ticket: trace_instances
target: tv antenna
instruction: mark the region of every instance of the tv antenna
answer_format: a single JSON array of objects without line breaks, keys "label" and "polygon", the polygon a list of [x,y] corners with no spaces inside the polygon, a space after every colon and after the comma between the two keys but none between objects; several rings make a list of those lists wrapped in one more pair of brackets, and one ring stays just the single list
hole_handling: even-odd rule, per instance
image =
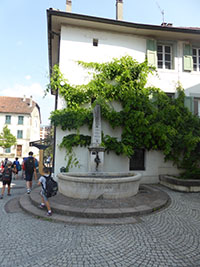
[{"label": "tv antenna", "polygon": [[160,5],[159,5],[157,1],[156,3],[162,15],[162,21],[164,24],[164,9],[161,9]]}]

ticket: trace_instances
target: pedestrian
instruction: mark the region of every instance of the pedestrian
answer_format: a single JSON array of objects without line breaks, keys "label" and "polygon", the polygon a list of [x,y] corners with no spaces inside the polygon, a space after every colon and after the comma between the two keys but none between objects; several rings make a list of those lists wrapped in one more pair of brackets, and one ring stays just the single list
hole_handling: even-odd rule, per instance
[{"label": "pedestrian", "polygon": [[47,165],[47,167],[50,167],[51,160],[51,156],[49,155],[46,161]]},{"label": "pedestrian", "polygon": [[27,157],[24,162],[25,176],[27,190],[27,194],[30,194],[32,187],[32,183],[33,173],[36,181],[37,181],[37,175],[35,165],[35,158],[33,157],[33,153],[31,150],[28,155],[28,159]]},{"label": "pedestrian", "polygon": [[9,158],[5,158],[3,165],[4,169],[6,165],[7,165],[8,159]]},{"label": "pedestrian", "polygon": [[18,172],[21,170],[21,166],[18,160],[18,157],[16,157],[14,162],[13,163],[14,170],[15,176],[14,174],[14,179],[18,179]]},{"label": "pedestrian", "polygon": [[38,185],[41,185],[42,188],[41,189],[40,196],[41,194],[41,202],[39,206],[42,210],[46,205],[47,211],[47,216],[51,216],[52,214],[52,213],[49,201],[47,197],[45,192],[46,188],[46,178],[48,178],[50,174],[49,168],[45,167],[43,169],[44,174],[39,178]]},{"label": "pedestrian", "polygon": [[7,191],[7,195],[10,196],[11,196],[10,191],[10,187],[12,179],[12,172],[14,172],[13,168],[12,167],[12,163],[11,161],[7,161],[7,164],[4,169],[2,175],[2,179],[3,185],[1,193],[0,199],[3,199],[4,194],[6,185],[8,185]]}]

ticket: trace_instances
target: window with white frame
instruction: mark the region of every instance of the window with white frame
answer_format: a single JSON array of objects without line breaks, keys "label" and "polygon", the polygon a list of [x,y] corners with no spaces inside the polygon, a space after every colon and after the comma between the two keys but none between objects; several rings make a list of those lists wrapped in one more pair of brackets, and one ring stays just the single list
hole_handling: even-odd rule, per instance
[{"label": "window with white frame", "polygon": [[5,118],[5,123],[7,124],[11,124],[11,115],[6,115]]},{"label": "window with white frame", "polygon": [[23,125],[24,123],[24,116],[18,116],[18,123],[19,125]]},{"label": "window with white frame", "polygon": [[11,148],[9,147],[10,148],[5,148],[5,153],[11,153]]},{"label": "window with white frame", "polygon": [[23,130],[18,130],[17,133],[17,137],[18,139],[22,139],[23,137]]},{"label": "window with white frame", "polygon": [[158,44],[157,47],[157,62],[158,68],[163,69],[172,69],[172,47],[169,45],[162,44]]},{"label": "window with white frame", "polygon": [[193,65],[193,71],[200,71],[200,48],[193,48],[192,51]]},{"label": "window with white frame", "polygon": [[194,114],[200,117],[200,98],[196,98],[195,96],[194,101]]}]

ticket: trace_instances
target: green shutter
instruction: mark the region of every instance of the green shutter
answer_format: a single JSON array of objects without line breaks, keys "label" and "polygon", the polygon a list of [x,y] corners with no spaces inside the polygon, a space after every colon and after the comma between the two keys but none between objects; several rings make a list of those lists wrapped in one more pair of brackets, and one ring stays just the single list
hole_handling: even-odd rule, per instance
[{"label": "green shutter", "polygon": [[155,40],[147,40],[147,44],[146,42],[147,48],[147,57],[148,65],[151,66],[157,67],[157,44]]},{"label": "green shutter", "polygon": [[185,107],[187,107],[190,111],[191,112],[194,114],[194,97],[185,96],[184,103]]},{"label": "green shutter", "polygon": [[189,44],[185,44],[184,47],[184,70],[187,71],[192,71],[193,69],[193,65],[192,50],[192,46]]}]

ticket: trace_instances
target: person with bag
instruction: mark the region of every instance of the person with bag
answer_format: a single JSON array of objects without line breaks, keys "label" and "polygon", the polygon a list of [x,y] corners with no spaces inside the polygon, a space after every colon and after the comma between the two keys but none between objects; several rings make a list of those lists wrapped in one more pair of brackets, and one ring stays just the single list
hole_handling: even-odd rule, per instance
[{"label": "person with bag", "polygon": [[12,179],[12,172],[14,172],[14,170],[12,168],[12,162],[8,161],[7,164],[4,169],[2,175],[2,179],[3,185],[1,193],[0,199],[3,199],[4,194],[6,185],[8,185],[7,194],[9,196],[11,196],[10,191],[10,187]]},{"label": "person with bag", "polygon": [[14,172],[15,170],[15,175],[14,179],[18,179],[18,172],[21,171],[21,166],[18,160],[18,157],[16,157],[14,163],[13,161]]},{"label": "person with bag", "polygon": [[41,198],[41,202],[39,206],[39,208],[43,209],[46,205],[47,211],[47,216],[51,216],[52,214],[52,213],[49,201],[47,195],[47,190],[46,192],[47,187],[47,183],[46,182],[49,176],[51,175],[48,168],[46,167],[44,167],[43,170],[44,174],[39,178],[38,185],[41,185],[42,187],[40,194]]},{"label": "person with bag", "polygon": [[30,194],[32,187],[32,183],[33,173],[36,181],[37,181],[37,176],[35,164],[35,158],[33,156],[33,152],[30,151],[28,155],[29,155],[24,162],[25,176],[27,190],[27,194]]}]

